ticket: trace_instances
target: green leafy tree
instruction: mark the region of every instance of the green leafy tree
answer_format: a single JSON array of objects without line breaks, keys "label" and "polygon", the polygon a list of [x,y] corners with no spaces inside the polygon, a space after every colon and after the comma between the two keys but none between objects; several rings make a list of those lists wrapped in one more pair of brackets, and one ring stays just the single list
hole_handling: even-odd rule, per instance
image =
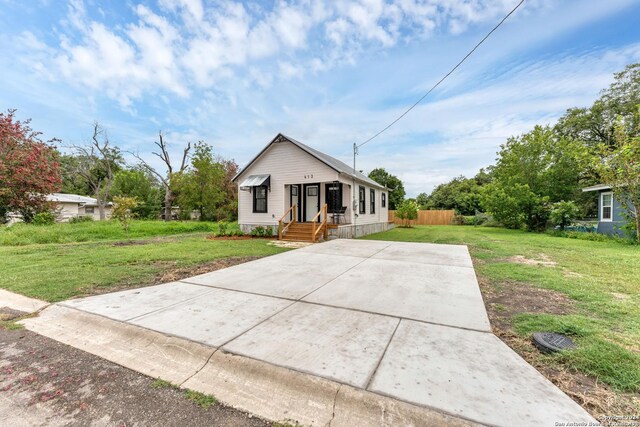
[{"label": "green leafy tree", "polygon": [[571,201],[561,201],[553,204],[551,209],[550,218],[553,225],[559,226],[561,230],[565,230],[566,226],[570,225],[573,220],[579,215],[580,211],[579,207],[575,203]]},{"label": "green leafy tree", "polygon": [[[601,157],[596,159],[595,167],[604,183],[610,185],[616,198],[627,211],[627,215],[634,226],[635,238],[640,242],[640,124],[635,135],[630,136],[629,131],[624,121],[621,118],[616,126],[615,139],[617,144],[613,147],[603,144],[601,146]],[[640,106],[636,115],[640,117]]]},{"label": "green leafy tree", "polygon": [[137,206],[137,202],[136,198],[132,197],[115,196],[113,199],[114,203],[112,214],[112,217],[120,222],[125,232],[128,233],[131,224],[135,216],[134,210]]},{"label": "green leafy tree", "polygon": [[112,193],[115,196],[123,196],[134,197],[139,202],[133,210],[137,218],[145,218],[150,219],[158,217],[161,211],[164,192],[160,184],[154,176],[144,168],[139,167],[120,171],[116,173],[113,184]]},{"label": "green leafy tree", "polygon": [[428,209],[428,205],[429,197],[425,192],[418,194],[415,199],[419,207],[419,209]]},{"label": "green leafy tree", "polygon": [[397,210],[400,205],[404,200],[406,193],[402,181],[397,177],[389,173],[383,168],[376,168],[369,173],[368,177],[389,189],[389,210]]},{"label": "green leafy tree", "polygon": [[176,177],[177,202],[183,212],[190,212],[196,209],[200,214],[200,220],[216,220],[228,218],[218,218],[221,206],[225,203],[225,167],[214,157],[212,147],[202,141],[195,144],[190,168]]},{"label": "green leafy tree", "polygon": [[401,219],[404,223],[404,227],[410,227],[410,221],[417,219],[419,207],[416,201],[411,199],[403,201],[401,205],[397,207],[395,214],[397,218]]},{"label": "green leafy tree", "polygon": [[499,221],[509,228],[518,228],[525,225],[530,232],[545,229],[550,212],[550,203],[566,200],[571,200],[580,189],[580,174],[587,160],[584,145],[570,138],[559,136],[550,126],[536,126],[533,130],[518,137],[512,137],[501,147],[496,164],[492,171],[492,182],[483,188],[481,200],[482,206]]},{"label": "green leafy tree", "polygon": [[462,176],[458,176],[447,183],[438,185],[429,196],[425,205],[427,209],[452,209],[463,215],[472,215],[481,208],[480,199],[480,189],[481,187],[475,179],[469,179]]},{"label": "green leafy tree", "polygon": [[68,154],[60,154],[59,157],[60,169],[62,180],[62,186],[60,191],[63,193],[83,195],[88,196],[92,195],[92,190],[83,176],[78,173],[78,170],[80,166],[80,161],[76,156]]}]

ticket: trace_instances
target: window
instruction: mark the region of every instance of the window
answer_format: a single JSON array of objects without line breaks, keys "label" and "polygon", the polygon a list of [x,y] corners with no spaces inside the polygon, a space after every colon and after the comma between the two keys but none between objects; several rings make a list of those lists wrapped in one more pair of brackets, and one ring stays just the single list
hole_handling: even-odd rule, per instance
[{"label": "window", "polygon": [[253,213],[267,213],[267,186],[257,186],[253,188]]},{"label": "window", "polygon": [[386,207],[386,194],[387,193],[383,192],[381,194],[381,207],[384,208]]},{"label": "window", "polygon": [[370,213],[373,214],[375,213],[375,191],[374,189],[370,189]]},{"label": "window", "polygon": [[94,214],[94,207],[85,207],[85,214]]},{"label": "window", "polygon": [[601,221],[612,221],[612,216],[613,198],[612,193],[601,193]]},{"label": "window", "polygon": [[366,211],[365,206],[365,187],[361,186],[359,188],[359,213],[363,215]]}]

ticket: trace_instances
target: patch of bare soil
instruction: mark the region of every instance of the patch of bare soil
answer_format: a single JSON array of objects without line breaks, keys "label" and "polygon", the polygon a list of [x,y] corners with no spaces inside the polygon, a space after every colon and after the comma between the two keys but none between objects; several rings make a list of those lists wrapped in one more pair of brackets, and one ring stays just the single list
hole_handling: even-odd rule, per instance
[{"label": "patch of bare soil", "polygon": [[112,246],[117,246],[115,247],[124,246],[133,246],[146,245],[150,243],[149,241],[145,240],[129,240],[127,241],[119,241],[115,243],[112,244]]},{"label": "patch of bare soil", "polygon": [[0,412],[6,425],[98,425],[121,426],[145,425],[182,426],[234,426],[264,427],[272,424],[255,416],[218,404],[205,409],[185,398],[184,391],[172,388],[153,388],[153,379],[74,348],[25,330],[10,331],[0,328]]},{"label": "patch of bare soil", "polygon": [[521,255],[516,255],[511,257],[507,259],[508,262],[529,265],[549,267],[554,267],[558,264],[551,260],[549,256],[543,253],[538,255],[540,259],[530,259],[525,257]]},{"label": "patch of bare soil", "polygon": [[170,261],[160,261],[153,264],[163,270],[149,283],[142,284],[140,283],[124,283],[119,285],[104,287],[94,287],[83,289],[81,297],[109,293],[129,289],[150,286],[176,281],[236,265],[262,258],[255,256],[248,257],[235,257],[223,258],[200,264],[191,266],[177,267],[175,263]]},{"label": "patch of bare soil", "polygon": [[157,284],[180,280],[190,277],[229,267],[262,258],[258,256],[250,256],[248,257],[234,257],[224,258],[201,264],[186,267],[169,269],[158,276],[155,281]]},{"label": "patch of bare soil", "polygon": [[549,364],[548,358],[541,354],[530,338],[517,335],[512,329],[512,318],[518,313],[547,313],[561,315],[575,312],[573,301],[563,294],[549,290],[542,289],[518,282],[504,282],[497,286],[490,283],[487,279],[480,277],[479,282],[494,334],[498,337],[563,391],[604,424],[607,425],[603,416],[607,415],[636,414],[640,412],[640,394],[625,394],[614,391],[608,386],[599,382],[593,378],[573,370],[563,370]]},{"label": "patch of bare soil", "polygon": [[564,294],[550,290],[538,288],[520,282],[507,282],[501,283],[499,290],[488,283],[483,279],[479,279],[486,307],[492,324],[494,328],[511,329],[511,320],[514,315],[522,313],[545,313],[561,315],[574,313],[573,301]]}]

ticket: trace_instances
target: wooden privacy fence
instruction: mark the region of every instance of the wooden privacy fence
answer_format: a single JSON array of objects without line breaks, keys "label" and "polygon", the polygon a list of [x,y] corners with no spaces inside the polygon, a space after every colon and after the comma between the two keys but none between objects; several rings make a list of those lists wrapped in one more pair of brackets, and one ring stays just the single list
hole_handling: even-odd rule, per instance
[{"label": "wooden privacy fence", "polygon": [[[450,225],[455,214],[455,210],[419,210],[417,220],[410,221],[410,225]],[[389,222],[399,225],[403,225],[404,221],[398,218],[396,218],[394,210],[389,210]]]}]

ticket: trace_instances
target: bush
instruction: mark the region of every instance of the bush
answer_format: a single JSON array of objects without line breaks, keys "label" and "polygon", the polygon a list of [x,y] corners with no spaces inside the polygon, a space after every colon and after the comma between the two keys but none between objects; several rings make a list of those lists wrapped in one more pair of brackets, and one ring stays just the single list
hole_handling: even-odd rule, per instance
[{"label": "bush", "polygon": [[413,200],[405,200],[398,208],[395,213],[396,217],[404,222],[403,227],[410,227],[410,221],[417,219],[418,215],[418,204]]},{"label": "bush", "polygon": [[222,235],[227,235],[227,231],[228,225],[225,221],[219,221],[218,224],[219,235],[224,236]]},{"label": "bush", "polygon": [[32,224],[37,225],[51,225],[55,223],[55,216],[52,212],[48,211],[44,211],[34,215],[31,221]]},{"label": "bush", "polygon": [[268,237],[273,236],[273,228],[269,226],[264,227],[262,226],[257,226],[251,231],[251,235],[255,237]]},{"label": "bush", "polygon": [[69,223],[73,224],[78,223],[90,222],[94,221],[94,220],[93,216],[87,215],[83,215],[85,216],[79,216],[73,217],[69,219]]},{"label": "bush", "polygon": [[559,226],[561,230],[564,230],[566,226],[570,225],[572,220],[578,216],[580,212],[579,208],[574,202],[570,201],[561,201],[553,204],[550,214],[550,219],[553,225]]},{"label": "bush", "polygon": [[114,206],[113,210],[112,217],[120,222],[124,231],[128,233],[130,225],[133,220],[135,216],[134,209],[138,204],[137,199],[134,197],[114,196]]}]

